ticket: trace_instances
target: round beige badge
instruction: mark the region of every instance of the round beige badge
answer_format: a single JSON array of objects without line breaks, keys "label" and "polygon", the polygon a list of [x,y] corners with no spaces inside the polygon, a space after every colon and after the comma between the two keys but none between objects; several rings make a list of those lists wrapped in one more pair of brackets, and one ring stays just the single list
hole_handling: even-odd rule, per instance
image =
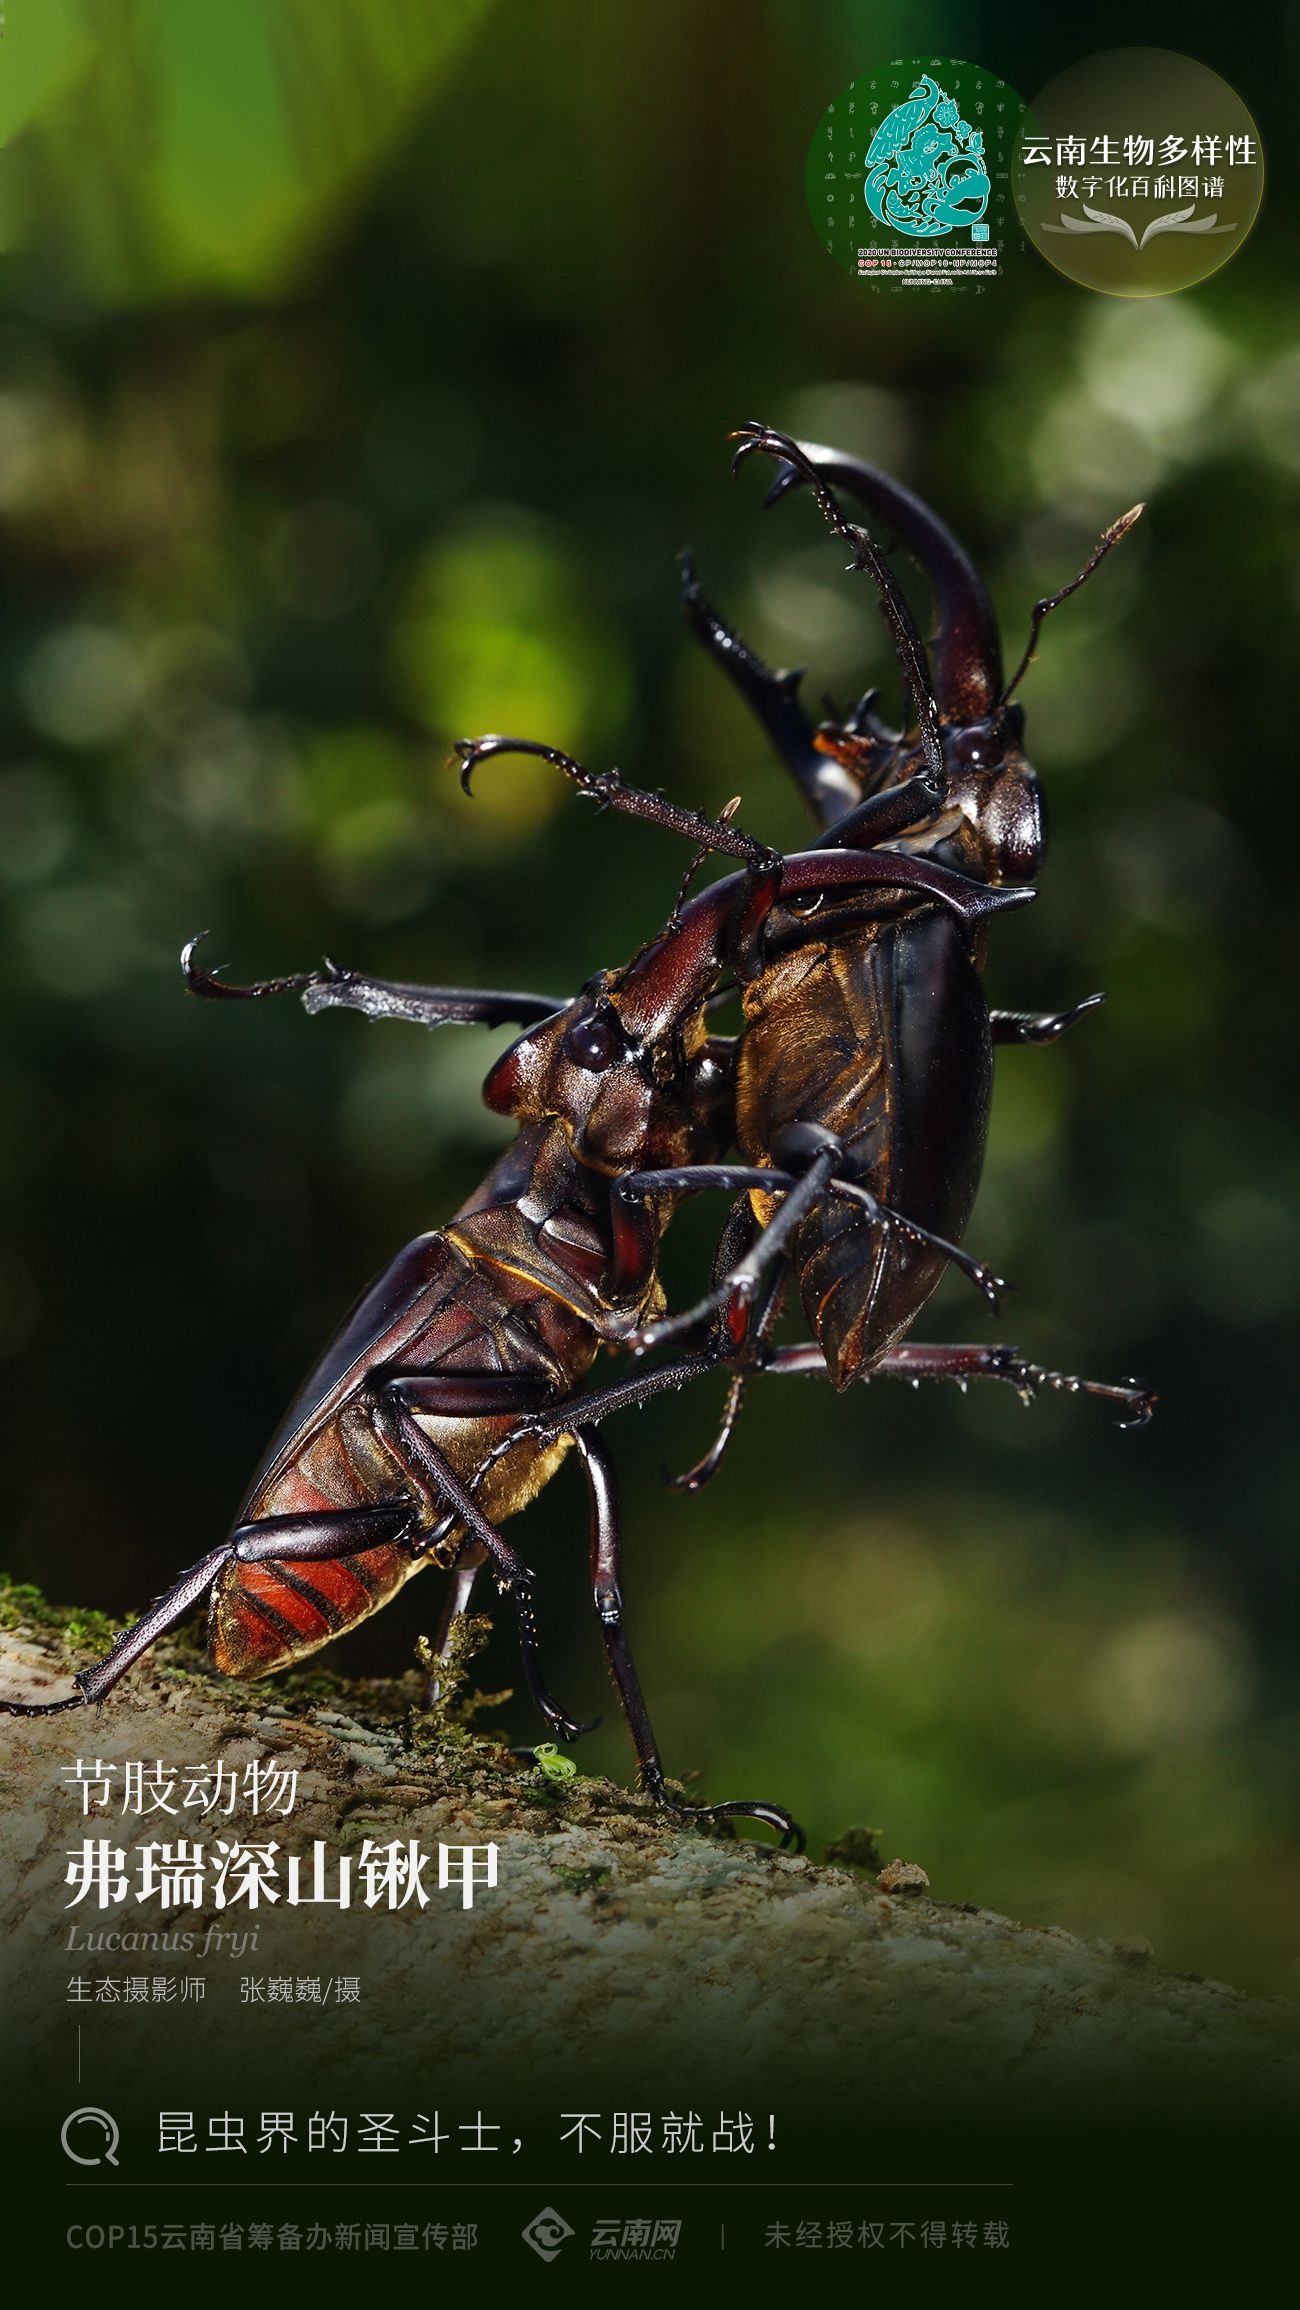
[{"label": "round beige badge", "polygon": [[1024,117],[1012,180],[1024,232],[1060,273],[1095,292],[1124,297],[1164,296],[1203,281],[1237,253],[1253,226],[1263,195],[1264,161],[1258,127],[1240,96],[1212,70],[1190,57],[1159,49],[1133,48],[1100,53],[1068,69],[1041,91]]}]

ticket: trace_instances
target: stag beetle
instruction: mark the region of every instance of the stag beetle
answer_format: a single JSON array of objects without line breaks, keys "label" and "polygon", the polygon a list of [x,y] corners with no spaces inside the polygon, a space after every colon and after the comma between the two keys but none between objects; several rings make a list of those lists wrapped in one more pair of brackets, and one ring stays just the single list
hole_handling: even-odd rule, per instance
[{"label": "stag beetle", "polygon": [[[612,1465],[593,1428],[610,1413],[714,1368],[711,1349],[596,1394],[577,1394],[600,1347],[617,1347],[664,1307],[656,1270],[659,1240],[678,1196],[653,1184],[725,1153],[734,1138],[732,1039],[709,1034],[706,1015],[729,939],[744,945],[777,896],[848,885],[908,886],[959,912],[983,913],[999,899],[939,864],[842,850],[783,861],[737,831],[611,780],[604,799],[746,863],[648,942],[625,968],[599,974],[567,1006],[541,995],[395,985],[328,965],[323,970],[236,987],[198,964],[193,940],[181,958],[189,991],[219,1001],[299,993],[310,1013],[338,1007],[425,1024],[521,1022],[528,1029],[497,1062],[484,1086],[487,1105],[518,1124],[517,1139],[449,1225],[409,1243],[366,1293],[305,1382],[268,1447],[225,1540],[183,1574],[60,1701],[0,1704],[11,1715],[50,1715],[101,1701],[141,1654],[206,1598],[210,1657],[220,1673],[251,1678],[299,1661],[379,1608],[427,1562],[454,1573],[440,1641],[443,1654],[484,1562],[515,1604],[525,1678],[548,1727],[569,1740],[585,1729],[549,1696],[539,1665],[532,1573],[497,1525],[528,1504],[575,1445],[590,1494],[592,1584],[606,1652],[649,1794],[686,1819],[754,1818],[801,1844],[803,1832],[782,1808],[754,1800],[685,1807],[671,1802],[623,1623],[618,1505]],[[630,1200],[617,1194],[619,1178],[635,1167],[643,1191]]]},{"label": "stag beetle", "polygon": [[[738,1139],[759,1174],[700,1174],[699,1182],[747,1189],[720,1244],[712,1293],[684,1315],[649,1325],[634,1345],[660,1345],[718,1311],[728,1353],[771,1330],[791,1264],[819,1347],[774,1352],[767,1369],[825,1370],[839,1389],[864,1376],[999,1380],[1030,1396],[1043,1387],[1100,1396],[1122,1407],[1122,1425],[1144,1424],[1155,1399],[1141,1383],[1106,1384],[1042,1370],[1007,1346],[903,1346],[952,1249],[889,1221],[889,1202],[936,1234],[961,1236],[974,1202],[986,1142],[994,1044],[1051,1042],[1103,998],[1095,995],[1056,1015],[989,1011],[980,984],[987,933],[912,895],[777,904],[762,920],[762,966],[741,972],[745,1020],[736,1078]],[[1076,578],[1033,608],[1028,647],[1006,685],[991,602],[969,557],[929,508],[873,467],[833,451],[806,448],[760,424],[741,429],[737,462],[758,451],[781,461],[769,503],[807,483],[833,533],[851,547],[853,570],[873,573],[916,716],[916,736],[886,727],[869,692],[846,721],[813,727],[798,698],[799,676],[770,671],[708,606],[687,564],[683,594],[689,622],[753,707],[823,827],[820,846],[878,844],[947,865],[994,889],[1025,887],[1043,861],[1045,833],[1039,778],[1023,754],[1023,711],[1012,695],[1032,661],[1042,620],[1080,587],[1141,515],[1140,505],[1110,526]],[[937,622],[931,662],[892,571],[868,534],[843,516],[838,489],[887,522],[918,560],[932,589]],[[692,1489],[715,1471],[744,1394],[745,1374],[735,1376],[718,1443],[681,1482]],[[803,1173],[777,1202],[763,1173],[795,1160]],[[998,1279],[970,1269],[996,1302]],[[841,1192],[845,1181],[859,1184],[858,1207]]]},{"label": "stag beetle", "polygon": [[[1058,1015],[989,1011],[981,986],[987,917],[938,906],[920,889],[815,886],[804,896],[787,884],[718,955],[739,981],[746,1022],[736,1061],[737,1138],[749,1161],[674,1170],[673,1193],[742,1190],[720,1243],[712,1290],[697,1304],[632,1334],[638,1352],[697,1334],[710,1323],[713,1353],[735,1367],[718,1440],[676,1484],[693,1491],[715,1473],[734,1427],[750,1372],[826,1374],[839,1389],[862,1377],[995,1379],[1030,1397],[1044,1387],[1116,1402],[1127,1426],[1145,1423],[1155,1398],[1140,1382],[1096,1383],[1028,1363],[1009,1345],[907,1346],[903,1340],[949,1262],[961,1268],[996,1304],[1002,1281],[956,1246],[974,1203],[987,1135],[994,1044],[1051,1042],[1103,998],[1093,995]],[[1008,903],[1025,898],[1045,847],[1039,779],[1023,755],[1023,711],[1011,698],[1032,659],[1043,619],[1080,587],[1141,514],[1139,506],[1110,527],[1078,577],[1033,608],[1029,645],[1012,681],[1003,687],[996,619],[971,561],[930,509],[871,467],[754,424],[740,430],[736,463],[758,451],[781,461],[769,502],[807,482],[830,528],[874,577],[917,719],[915,737],[885,727],[868,692],[846,721],[813,726],[798,697],[800,674],[770,670],[703,599],[689,555],[682,559],[687,620],[750,704],[823,828],[817,850],[850,846],[946,865]],[[919,560],[936,597],[934,669],[892,570],[868,533],[841,513],[836,487],[888,520]],[[792,1266],[816,1342],[768,1346]],[[473,752],[539,751],[597,793],[602,782],[553,749],[493,737]],[[617,1184],[623,1200],[649,1190],[634,1172]]]},{"label": "stag beetle", "polygon": [[[531,1572],[496,1529],[499,1520],[529,1503],[576,1441],[591,1491],[597,1581],[613,1600],[602,1622],[628,1707],[644,1715],[617,1608],[617,1528],[609,1463],[596,1438],[570,1428],[539,1442],[520,1418],[574,1394],[602,1342],[614,1343],[663,1303],[655,1272],[658,1235],[671,1207],[650,1193],[636,1213],[611,1199],[610,1180],[632,1163],[654,1167],[723,1151],[732,1137],[731,1044],[707,1033],[702,1009],[716,974],[711,955],[690,975],[676,940],[653,939],[625,970],[603,974],[566,1006],[547,996],[391,985],[328,965],[321,971],[237,987],[198,965],[192,940],[181,958],[189,991],[214,999],[252,999],[298,991],[310,1011],[340,1006],[426,1024],[518,1022],[529,1029],[491,1071],[486,1103],[519,1123],[518,1137],[448,1227],[411,1242],[361,1299],[290,1406],[249,1487],[228,1537],[184,1574],[94,1665],[78,1674],[69,1699],[0,1705],[14,1715],[52,1714],[102,1700],[137,1658],[206,1597],[210,1656],[221,1673],[247,1678],[299,1660],[381,1607],[415,1570],[432,1561],[456,1573],[442,1642],[486,1560],[515,1602],[526,1681],[547,1724],[568,1739],[582,1729],[551,1700],[539,1668]],[[744,838],[702,820],[687,830],[753,862],[767,858]],[[768,1808],[735,1807],[773,1822],[786,1835],[794,1825]]]},{"label": "stag beetle", "polygon": [[[728,1363],[737,1368],[722,1434],[691,1486],[718,1464],[748,1371],[855,1373],[968,1376],[1093,1388],[1016,1362],[1009,1351],[893,1346],[947,1260],[992,1294],[998,1281],[913,1210],[886,1202],[882,1169],[797,1107],[824,1096],[815,1083],[762,1119],[769,1080],[781,1084],[762,1030],[782,1015],[773,991],[786,954],[865,939],[870,954],[921,939],[974,958],[986,918],[1033,897],[990,871],[971,878],[960,784],[944,764],[951,736],[907,607],[868,536],[845,522],[821,473],[786,439],[752,427],[742,444],[784,456],[876,579],[920,718],[923,770],[859,708],[848,723],[813,733],[796,701],[796,677],[772,675],[706,607],[687,568],[687,612],[750,698],[828,831],[817,848],[783,859],[721,820],[711,821],[535,742],[491,736],[459,746],[465,787],[478,761],[513,750],[542,754],[604,804],[668,829],[745,862],[743,870],[686,902],[624,970],[600,974],[567,1006],[541,996],[393,985],[334,967],[237,988],[183,955],[190,991],[223,1000],[298,992],[310,1013],[338,1006],[424,1024],[520,1022],[527,1030],[488,1076],[487,1103],[519,1124],[518,1139],[450,1225],[407,1246],[355,1310],[288,1411],[223,1542],[180,1579],[59,1702],[0,1704],[14,1714],[53,1714],[102,1699],[134,1661],[206,1596],[213,1664],[229,1675],[259,1675],[303,1657],[373,1611],[427,1561],[453,1570],[441,1648],[485,1561],[515,1603],[525,1675],[543,1717],[566,1740],[584,1729],[550,1699],[539,1668],[531,1572],[496,1527],[532,1499],[574,1444],[591,1500],[593,1589],[607,1655],[650,1795],[687,1819],[755,1818],[799,1844],[803,1833],[782,1807],[748,1800],[686,1808],[671,1802],[623,1624],[618,1507],[611,1464],[593,1431],[609,1414]],[[806,1270],[828,1245],[847,1271],[879,1272],[882,1243],[910,1260],[884,1347],[829,1330],[804,1347],[768,1345],[789,1252]],[[666,1324],[656,1270],[660,1234],[682,1196],[705,1186],[744,1188],[707,1302]],[[600,1391],[576,1393],[601,1346],[644,1349],[688,1329],[705,1332],[696,1352]],[[728,973],[739,979],[749,1020],[739,1044],[708,1032],[708,1014]],[[864,1042],[854,1052],[865,1107],[898,1055]],[[1050,1040],[1084,1005],[1056,1019],[1012,1019],[1007,1037]],[[984,792],[990,767],[963,729],[955,748]],[[725,1164],[739,1101],[748,1167]],[[799,1041],[803,1024],[789,1007],[785,1035]],[[1138,1391],[1095,1388],[1135,1407]],[[733,1266],[739,1227],[749,1248]]]}]

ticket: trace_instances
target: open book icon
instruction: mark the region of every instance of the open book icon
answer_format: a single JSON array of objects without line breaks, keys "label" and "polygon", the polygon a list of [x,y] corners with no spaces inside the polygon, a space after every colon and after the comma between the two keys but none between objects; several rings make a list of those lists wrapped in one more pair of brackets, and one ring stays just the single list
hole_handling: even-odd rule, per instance
[{"label": "open book icon", "polygon": [[1051,233],[1080,235],[1084,234],[1111,233],[1125,238],[1140,252],[1158,235],[1170,233],[1193,234],[1226,234],[1238,229],[1234,223],[1218,224],[1216,211],[1196,218],[1193,205],[1157,217],[1142,230],[1140,238],[1127,219],[1083,205],[1082,217],[1062,211],[1060,224],[1044,224],[1042,230]]}]

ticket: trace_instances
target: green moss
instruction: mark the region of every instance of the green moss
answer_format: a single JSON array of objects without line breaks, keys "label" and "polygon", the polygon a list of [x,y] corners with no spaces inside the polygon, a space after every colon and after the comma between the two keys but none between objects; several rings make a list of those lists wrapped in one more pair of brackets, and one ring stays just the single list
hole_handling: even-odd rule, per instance
[{"label": "green moss", "polygon": [[0,1628],[15,1630],[26,1627],[60,1632],[65,1648],[70,1651],[88,1650],[99,1654],[108,1649],[127,1622],[120,1622],[86,1608],[58,1607],[50,1604],[35,1584],[19,1584],[0,1574]]},{"label": "green moss", "polygon": [[567,1889],[576,1893],[593,1891],[612,1875],[612,1870],[608,1866],[595,1864],[584,1867],[556,1863],[553,1869],[554,1876]]},{"label": "green moss", "polygon": [[827,1864],[850,1867],[876,1873],[884,1865],[878,1842],[884,1833],[882,1829],[857,1826],[850,1826],[826,1849]]}]

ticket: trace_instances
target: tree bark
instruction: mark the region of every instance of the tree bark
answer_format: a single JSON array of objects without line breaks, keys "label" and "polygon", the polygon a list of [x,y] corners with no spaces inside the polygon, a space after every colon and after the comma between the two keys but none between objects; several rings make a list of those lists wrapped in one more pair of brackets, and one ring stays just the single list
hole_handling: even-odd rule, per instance
[{"label": "tree bark", "polygon": [[[213,2085],[247,2067],[239,1986],[245,1977],[356,1979],[361,1999],[329,2014],[330,2078],[400,2083],[408,2068],[518,2095],[545,2081],[590,2093],[635,2071],[635,2097],[687,2092],[699,2075],[771,2107],[776,2079],[785,2111],[814,2110],[840,2090],[882,2097],[896,2121],[997,2109],[1029,2122],[1038,2112],[1149,2108],[1221,2114],[1237,2103],[1256,2117],[1295,2106],[1297,2029],[1290,2008],[1157,1968],[1146,1943],[1108,1944],[932,1898],[908,1869],[819,1865],[750,1840],[691,1829],[608,1782],[583,1776],[562,1784],[471,1731],[455,1711],[405,1727],[414,1680],[404,1686],[263,1687],[222,1683],[174,1645],[140,1664],[100,1711],[0,1722],[9,1791],[0,1826],[8,2042],[21,2076],[68,2078],[73,2019],[109,2060],[167,2074],[185,2042]],[[364,1841],[418,1840],[433,1858],[427,1907],[159,1909],[157,1902],[67,1906],[69,1857],[89,1835],[129,1848],[149,1840],[276,1839],[283,1851],[360,1855]],[[289,1819],[235,1812],[123,1815],[121,1766],[130,1759],[192,1767],[273,1759],[298,1773],[298,1801]],[[67,1690],[77,1662],[53,1616],[20,1604],[0,1642],[0,1694],[36,1699]],[[69,1979],[205,1973],[203,2008],[69,2004]],[[468,1908],[436,1884],[438,1844],[498,1846],[499,1881]],[[207,1930],[257,1932],[241,1957],[219,1942],[207,1954],[94,1948],[95,1934]],[[318,2016],[258,2012],[259,2045],[291,2068]],[[76,1759],[117,1767],[111,1807],[83,1814]]]}]

